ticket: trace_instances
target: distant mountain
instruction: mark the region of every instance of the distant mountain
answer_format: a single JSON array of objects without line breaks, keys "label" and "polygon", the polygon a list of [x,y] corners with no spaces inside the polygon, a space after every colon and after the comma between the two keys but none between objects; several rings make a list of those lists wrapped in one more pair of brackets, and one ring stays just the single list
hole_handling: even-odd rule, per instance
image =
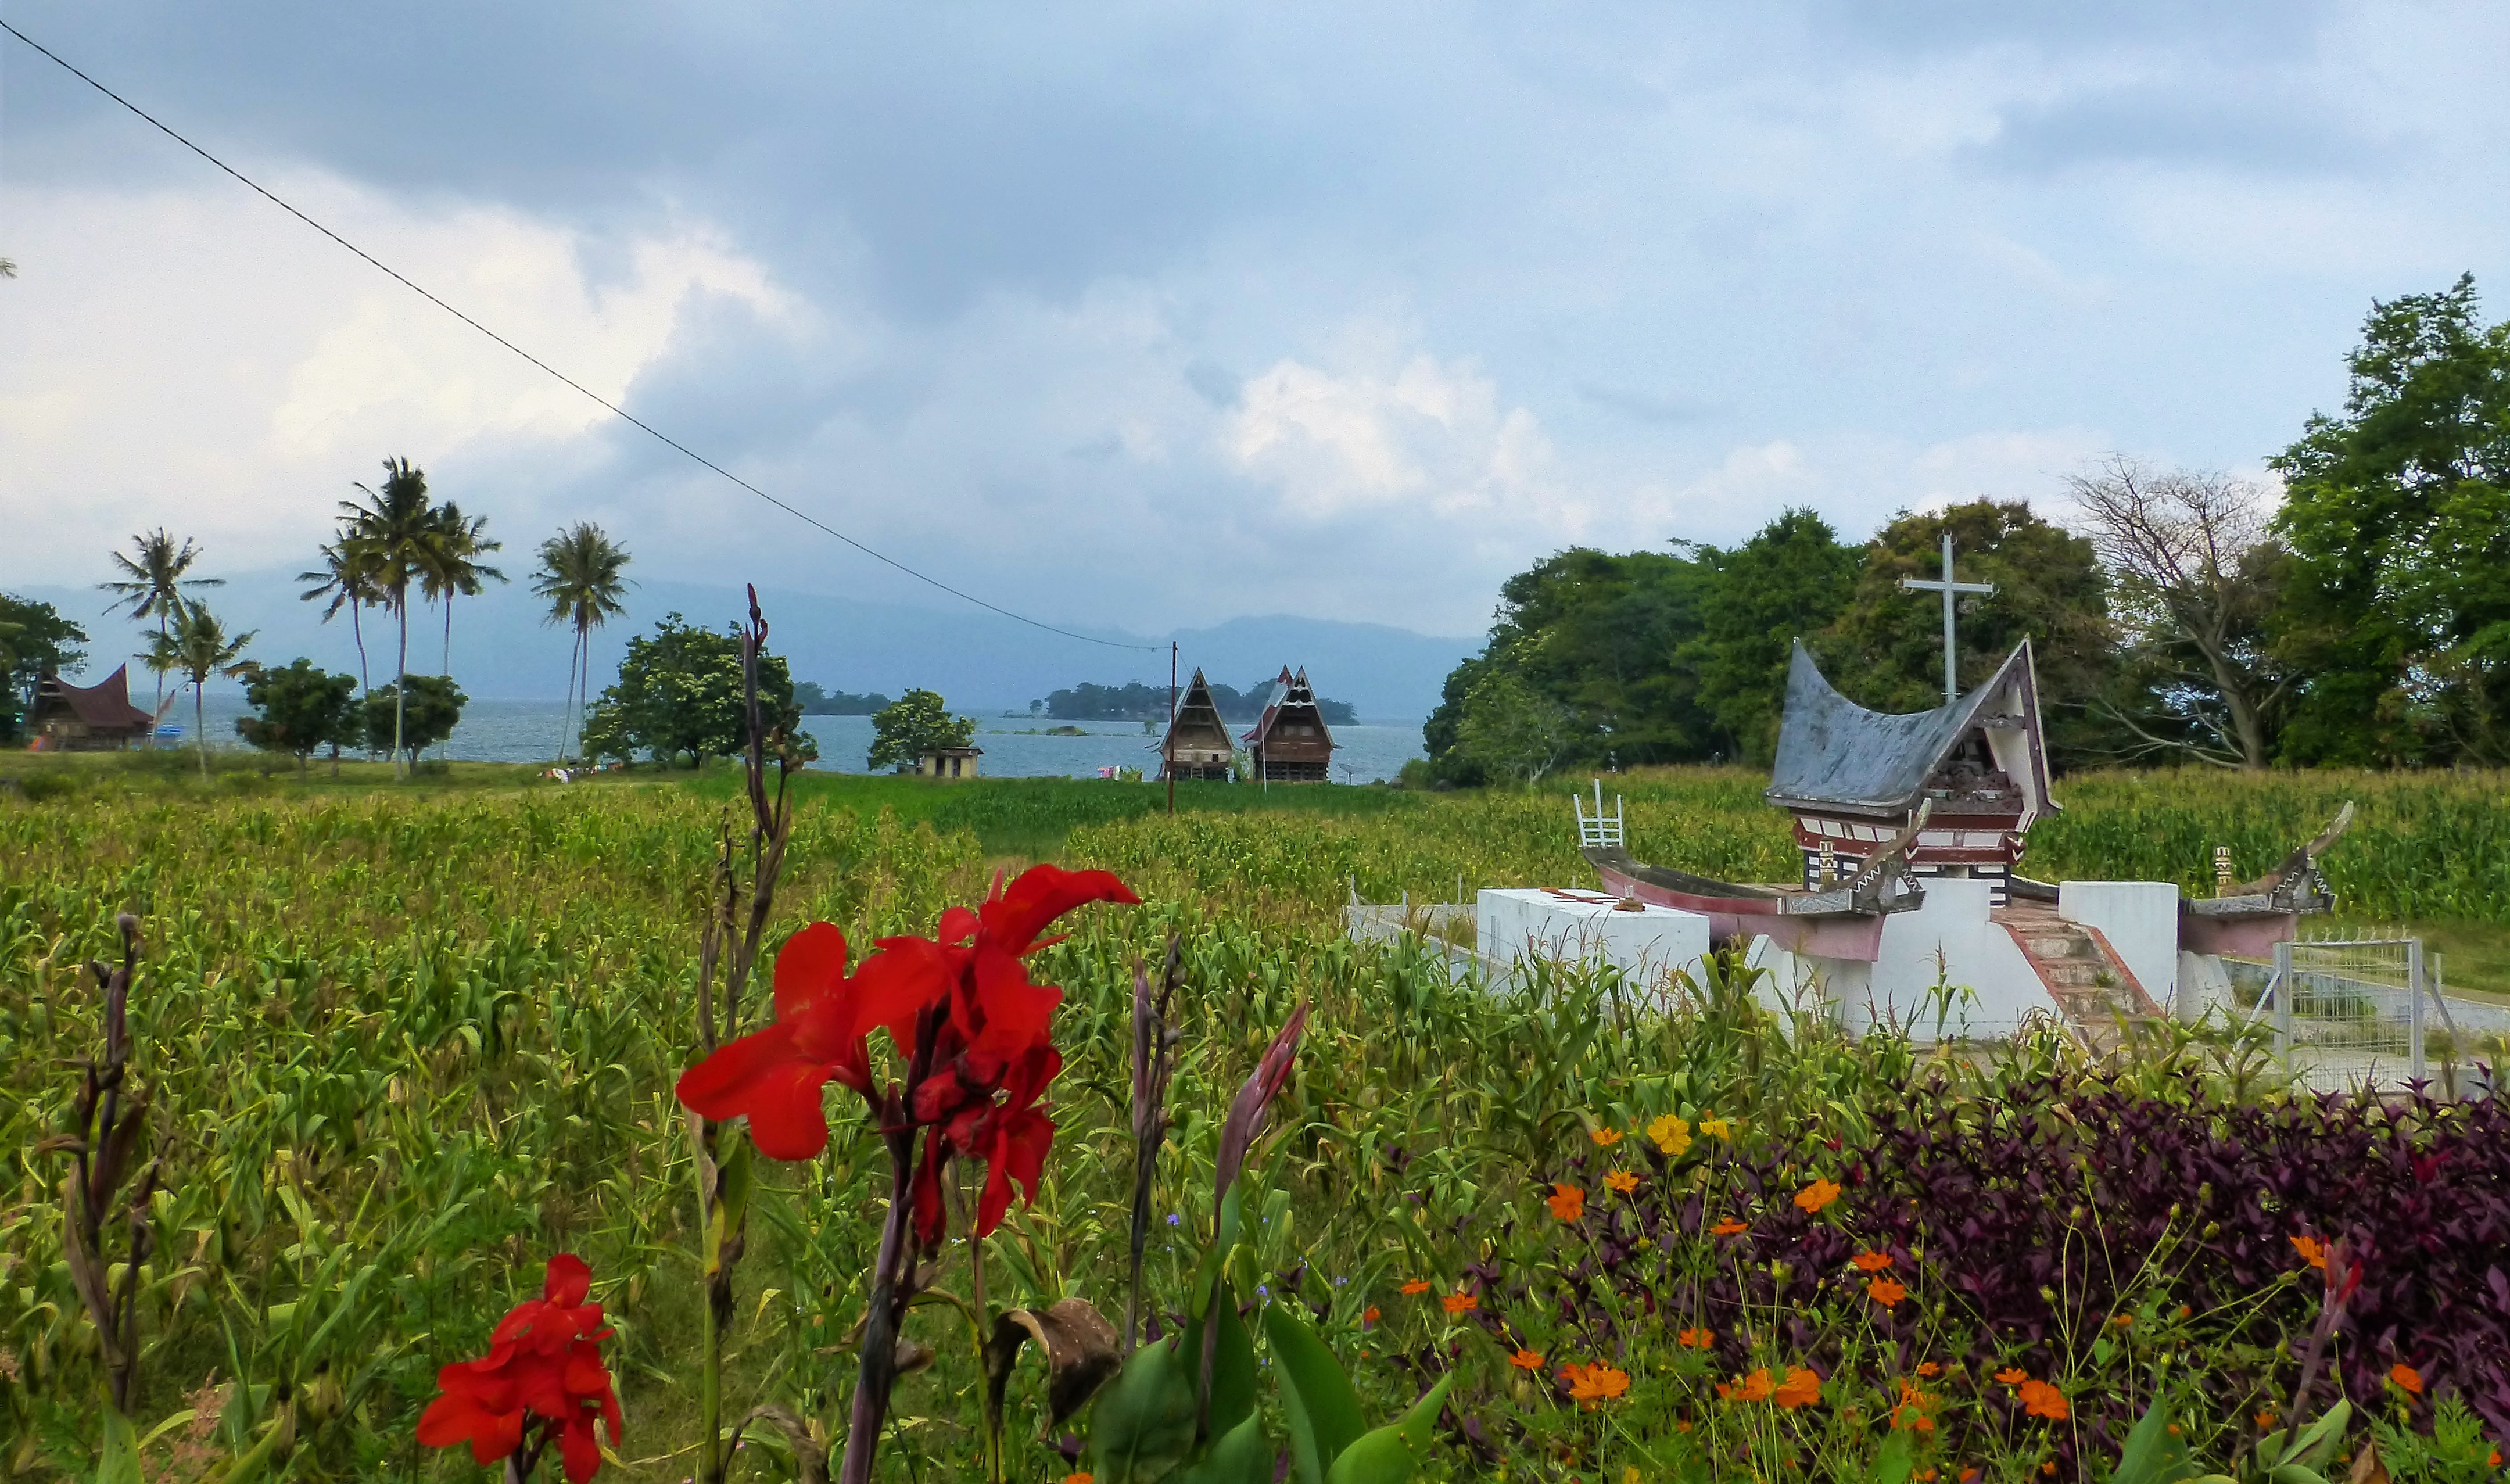
[{"label": "distant mountain", "polygon": [[[1271,675],[1285,666],[1304,666],[1319,693],[1350,701],[1369,722],[1417,721],[1435,707],[1447,672],[1481,646],[1478,639],[1429,636],[1390,627],[1284,616],[1252,617],[1154,637],[1105,630],[1106,640],[1154,648],[1130,652],[1049,633],[974,608],[865,603],[822,594],[771,590],[761,592],[774,650],[789,658],[794,677],[828,690],[895,695],[915,685],[939,691],[961,711],[1019,713],[1078,673],[1166,688],[1169,639],[1177,641],[1180,679],[1198,666],[1213,675]],[[569,646],[565,631],[544,626],[545,606],[517,582],[456,603],[452,615],[453,671],[466,693],[475,698],[555,699],[566,687]],[[249,655],[278,664],[302,655],[338,671],[359,667],[347,615],[323,626],[317,605],[300,601],[290,573],[227,573],[228,584],[203,594],[230,628],[259,630]],[[630,591],[628,615],[593,636],[593,690],[614,676],[628,637],[674,610],[693,623],[727,624],[743,610],[740,587],[653,580]],[[105,596],[92,590],[29,585],[8,590],[55,605],[93,636],[88,676],[101,675],[140,648],[135,625],[100,616]],[[442,612],[422,607],[413,610],[408,666],[414,674],[442,670]],[[378,683],[392,673],[395,628],[386,616],[368,612],[363,626],[369,666]]]}]

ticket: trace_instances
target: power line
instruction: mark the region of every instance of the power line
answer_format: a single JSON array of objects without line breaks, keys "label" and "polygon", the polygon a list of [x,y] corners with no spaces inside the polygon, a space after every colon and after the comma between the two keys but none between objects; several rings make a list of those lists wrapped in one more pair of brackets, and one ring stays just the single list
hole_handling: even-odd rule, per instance
[{"label": "power line", "polygon": [[1,19],[0,27],[50,60],[230,176],[379,271],[512,353],[673,450],[806,524],[904,574],[951,595],[1019,623],[1055,634],[1112,648],[1155,653],[1158,645],[1130,644],[1084,634],[1016,613],[926,574],[873,549],[746,480],[606,399],[416,283],[231,166]]}]

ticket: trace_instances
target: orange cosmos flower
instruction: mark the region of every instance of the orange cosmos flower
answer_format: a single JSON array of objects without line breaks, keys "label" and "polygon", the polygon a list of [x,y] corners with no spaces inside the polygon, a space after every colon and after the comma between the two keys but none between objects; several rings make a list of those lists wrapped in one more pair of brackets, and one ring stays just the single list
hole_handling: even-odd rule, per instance
[{"label": "orange cosmos flower", "polygon": [[1617,1398],[1626,1393],[1630,1379],[1625,1372],[1602,1363],[1584,1366],[1571,1365],[1563,1373],[1571,1380],[1571,1399],[1594,1406],[1605,1400]]},{"label": "orange cosmos flower", "polygon": [[2265,1409],[2255,1414],[2254,1423],[2261,1430],[2271,1429],[2276,1420],[2276,1414],[2270,1409]]},{"label": "orange cosmos flower", "polygon": [[1749,1230],[1747,1224],[1730,1217],[1720,1221],[1710,1229],[1710,1235],[1717,1237],[1727,1237],[1740,1234]]},{"label": "orange cosmos flower", "polygon": [[1920,1377],[1930,1378],[1935,1377],[1941,1373],[1941,1365],[1931,1361],[1925,1361],[1921,1363],[1916,1367],[1917,1373]]},{"label": "orange cosmos flower", "polygon": [[1625,1136],[1621,1130],[1603,1127],[1598,1127],[1590,1130],[1590,1138],[1595,1145],[1602,1147],[1609,1147],[1621,1141]]},{"label": "orange cosmos flower", "polygon": [[1851,1260],[1854,1267],[1869,1274],[1882,1272],[1893,1266],[1894,1260],[1891,1254],[1868,1251],[1857,1254]]},{"label": "orange cosmos flower", "polygon": [[1426,1281],[1421,1280],[1414,1280],[1403,1284],[1400,1288],[1400,1293],[1406,1296],[1415,1296],[1429,1291],[1432,1285]]},{"label": "orange cosmos flower", "polygon": [[2066,1420],[2070,1415],[2070,1405],[2062,1393],[2050,1384],[2034,1380],[2024,1382],[2020,1388],[2019,1394],[2027,1414],[2053,1420]]},{"label": "orange cosmos flower", "polygon": [[1893,1279],[1885,1277],[1877,1277],[1868,1282],[1866,1289],[1869,1298],[1885,1309],[1892,1308],[1907,1298],[1907,1291],[1904,1285]]},{"label": "orange cosmos flower", "polygon": [[1842,1187],[1824,1178],[1818,1178],[1794,1197],[1794,1204],[1808,1214],[1817,1214],[1838,1199],[1842,1193]]},{"label": "orange cosmos flower", "polygon": [[1478,1309],[1478,1298],[1473,1294],[1460,1292],[1444,1296],[1441,1301],[1445,1312],[1451,1315],[1457,1315]]},{"label": "orange cosmos flower", "polygon": [[1515,1368],[1531,1372],[1540,1370],[1544,1362],[1542,1355],[1529,1349],[1520,1348],[1514,1351],[1510,1358],[1510,1364]]},{"label": "orange cosmos flower", "polygon": [[1802,1367],[1791,1367],[1785,1382],[1776,1388],[1770,1398],[1781,1408],[1790,1410],[1818,1401],[1821,1379],[1812,1369]]},{"label": "orange cosmos flower", "polygon": [[1635,1191],[1640,1183],[1640,1177],[1633,1172],[1616,1169],[1607,1174],[1604,1182],[1607,1187],[1616,1193],[1626,1195]]},{"label": "orange cosmos flower", "polygon": [[2416,1368],[2400,1363],[2392,1366],[2387,1379],[2409,1393],[2418,1395],[2423,1391],[2423,1379]]},{"label": "orange cosmos flower", "polygon": [[2130,1314],[2120,1314],[2112,1317],[2110,1322],[2112,1326],[2123,1329],[2131,1326],[2134,1321],[2134,1316]]},{"label": "orange cosmos flower", "polygon": [[1746,1402],[1756,1402],[1768,1399],[1776,1389],[1776,1384],[1768,1368],[1761,1368],[1754,1371],[1739,1381],[1731,1393],[1734,1399]]},{"label": "orange cosmos flower", "polygon": [[1556,1218],[1567,1223],[1581,1218],[1585,1199],[1584,1192],[1578,1187],[1565,1183],[1554,1183],[1552,1195],[1545,1201]]},{"label": "orange cosmos flower", "polygon": [[2027,1373],[2018,1368],[2009,1368],[1996,1372],[1994,1378],[1997,1382],[2009,1386],[2017,1386],[2028,1380]]},{"label": "orange cosmos flower", "polygon": [[2307,1236],[2296,1236],[2289,1238],[2296,1250],[2308,1266],[2323,1271],[2328,1265],[2327,1249],[2315,1237]]},{"label": "orange cosmos flower", "polygon": [[1713,1345],[1715,1338],[1714,1330],[1701,1326],[1682,1329],[1678,1335],[1678,1344],[1685,1348],[1704,1350]]},{"label": "orange cosmos flower", "polygon": [[1381,1318],[1381,1312],[1376,1306],[1370,1306],[1364,1310],[1362,1320],[1364,1324],[1374,1324]]},{"label": "orange cosmos flower", "polygon": [[1094,1477],[1091,1473],[1084,1471],[1077,1471],[1066,1475],[1061,1484],[1094,1484]]}]

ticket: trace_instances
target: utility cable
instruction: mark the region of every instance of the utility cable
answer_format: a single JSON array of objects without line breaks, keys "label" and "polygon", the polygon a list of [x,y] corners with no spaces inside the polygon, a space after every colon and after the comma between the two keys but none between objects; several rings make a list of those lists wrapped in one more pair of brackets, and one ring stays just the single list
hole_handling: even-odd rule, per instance
[{"label": "utility cable", "polygon": [[0,18],[0,28],[260,196],[444,312],[652,438],[774,507],[868,556],[939,590],[1006,618],[1055,634],[1110,648],[1149,652],[1164,646],[1122,642],[1088,635],[1022,615],[952,586],[875,550],[740,476],[593,391],[418,284],[255,181]]}]

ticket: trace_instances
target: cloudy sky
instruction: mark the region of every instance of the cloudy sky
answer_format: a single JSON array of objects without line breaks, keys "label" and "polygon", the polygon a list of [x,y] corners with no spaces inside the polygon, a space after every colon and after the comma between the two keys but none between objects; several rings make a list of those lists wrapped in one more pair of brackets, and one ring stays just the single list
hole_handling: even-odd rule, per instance
[{"label": "cloudy sky", "polygon": [[[2510,279],[2510,10],[2495,4],[2122,4],[1341,5],[197,4],[11,0],[6,19],[419,282],[714,459],[895,557],[1053,622],[1149,631],[1290,611],[1461,634],[1485,626],[1499,580],[1560,546],[1737,540],[1795,503],[1861,535],[1899,507],[1986,495],[2052,500],[2062,476],[2109,448],[2199,467],[2252,468],[2342,395],[2341,358],[2373,297]],[[20,267],[0,299],[0,583],[94,582],[108,548],[156,523],[201,538],[223,570],[303,566],[349,483],[402,454],[516,548],[576,517],[611,526],[652,577],[764,583],[884,602],[934,599],[648,440],[311,232],[18,43],[0,35],[0,249]]]}]

